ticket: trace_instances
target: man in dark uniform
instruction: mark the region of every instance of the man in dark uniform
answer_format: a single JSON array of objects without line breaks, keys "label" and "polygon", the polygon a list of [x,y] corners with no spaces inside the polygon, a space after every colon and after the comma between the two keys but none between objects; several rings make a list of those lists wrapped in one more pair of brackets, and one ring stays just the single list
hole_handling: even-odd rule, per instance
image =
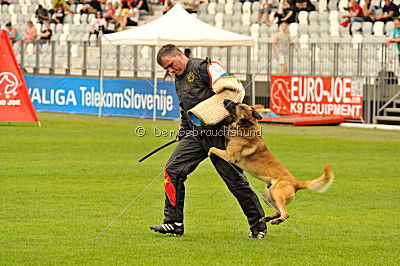
[{"label": "man in dark uniform", "polygon": [[[212,89],[213,77],[212,69],[218,68],[208,60],[188,58],[175,45],[169,44],[162,47],[157,54],[157,61],[160,66],[176,75],[175,86],[181,109],[181,126],[178,136],[179,143],[166,164],[164,175],[164,185],[166,193],[164,212],[165,218],[163,224],[150,226],[150,229],[163,234],[168,233],[179,235],[184,234],[183,215],[185,189],[184,182],[189,174],[194,171],[198,164],[206,158],[210,147],[225,148],[225,137],[218,134],[222,129],[221,123],[213,126],[206,126],[199,129],[191,125],[187,116],[187,111],[203,101],[215,95]],[[219,157],[211,156],[211,161],[231,192],[237,199],[244,213],[247,217],[251,232],[249,238],[264,238],[266,231],[266,224],[258,221],[264,216],[264,212],[256,195],[252,190],[241,169],[231,165]]]}]

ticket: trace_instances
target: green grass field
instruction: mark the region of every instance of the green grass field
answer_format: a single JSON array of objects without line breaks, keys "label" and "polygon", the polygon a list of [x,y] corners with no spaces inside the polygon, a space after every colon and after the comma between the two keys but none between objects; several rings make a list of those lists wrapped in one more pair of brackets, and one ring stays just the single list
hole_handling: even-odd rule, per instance
[{"label": "green grass field", "polygon": [[[98,118],[94,116],[38,113],[43,126],[39,128],[32,124],[0,123],[0,264],[54,264],[130,264],[183,265],[192,264],[303,265],[307,264],[338,265],[399,265],[400,213],[400,132],[334,127],[313,127],[263,126],[265,141],[270,149],[294,175],[303,180],[318,177],[322,172],[324,162],[330,162],[335,174],[335,182],[327,193],[301,191],[296,194],[296,200],[288,206],[290,221],[305,238],[301,238],[288,223],[268,227],[267,238],[260,240],[247,240],[248,226],[238,204],[207,159],[188,177],[185,207],[185,235],[181,237],[159,235],[149,230],[148,226],[162,222],[164,196],[162,174],[97,240],[95,236],[161,172],[173,147],[168,148],[139,164],[137,160],[151,150],[171,139],[170,137],[151,137],[154,126],[167,130],[177,129],[177,121],[157,121],[129,118]],[[141,139],[135,135],[135,127],[143,125],[149,134]],[[249,176],[250,181],[260,192],[264,188],[261,182]],[[271,209],[263,203],[266,213],[272,213]]]}]

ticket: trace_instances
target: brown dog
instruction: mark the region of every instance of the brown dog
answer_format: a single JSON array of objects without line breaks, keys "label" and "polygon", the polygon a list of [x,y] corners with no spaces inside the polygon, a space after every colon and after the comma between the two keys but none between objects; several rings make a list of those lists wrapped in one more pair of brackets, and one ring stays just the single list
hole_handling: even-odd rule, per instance
[{"label": "brown dog", "polygon": [[267,148],[262,138],[260,127],[257,120],[263,118],[255,110],[246,104],[236,103],[225,99],[224,104],[234,120],[228,129],[228,140],[225,151],[214,147],[210,148],[208,155],[214,154],[230,162],[235,164],[248,172],[253,176],[265,182],[266,186],[263,196],[265,202],[273,208],[277,212],[270,216],[263,217],[260,221],[269,222],[272,224],[278,224],[286,220],[289,216],[285,206],[294,200],[296,190],[308,189],[320,192],[325,192],[333,182],[334,176],[332,171],[329,165],[325,163],[323,175],[313,180],[303,181],[298,181],[286,168]]}]

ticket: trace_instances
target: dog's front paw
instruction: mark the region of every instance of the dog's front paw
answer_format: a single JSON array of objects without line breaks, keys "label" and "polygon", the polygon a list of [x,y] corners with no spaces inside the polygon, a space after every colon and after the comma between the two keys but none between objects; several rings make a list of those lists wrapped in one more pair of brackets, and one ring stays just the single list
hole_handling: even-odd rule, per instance
[{"label": "dog's front paw", "polygon": [[259,222],[263,222],[266,223],[270,221],[271,219],[272,218],[268,216],[264,216],[266,217],[261,217],[263,218],[259,219]]},{"label": "dog's front paw", "polygon": [[283,222],[284,220],[279,218],[277,219],[275,219],[269,222],[272,223],[270,224],[277,225]]},{"label": "dog's front paw", "polygon": [[215,147],[211,147],[208,152],[208,157],[209,157],[214,153]]}]

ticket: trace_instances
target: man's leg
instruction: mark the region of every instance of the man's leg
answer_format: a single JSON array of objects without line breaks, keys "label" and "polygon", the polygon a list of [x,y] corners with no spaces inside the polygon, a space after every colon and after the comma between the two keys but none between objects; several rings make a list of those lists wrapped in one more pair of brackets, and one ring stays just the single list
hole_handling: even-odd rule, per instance
[{"label": "man's leg", "polygon": [[[230,164],[224,160],[218,157],[213,155],[210,159],[218,172],[232,193],[238,201],[244,213],[247,217],[251,232],[266,232],[266,224],[258,221],[265,215],[258,198],[254,191],[251,188],[242,170],[235,166]],[[225,149],[224,146],[225,138],[221,137],[212,137],[214,139],[208,138],[208,144],[221,149]]]},{"label": "man's leg", "polygon": [[[183,223],[183,214],[185,191],[184,181],[187,179],[187,175],[194,171],[198,164],[207,157],[207,154],[198,138],[193,136],[185,136],[178,144],[168,161],[165,168],[164,173],[165,200],[164,213],[165,217],[164,224],[172,224],[176,223],[180,224]],[[163,230],[159,230],[156,228],[150,227],[154,230],[163,233]]]}]

